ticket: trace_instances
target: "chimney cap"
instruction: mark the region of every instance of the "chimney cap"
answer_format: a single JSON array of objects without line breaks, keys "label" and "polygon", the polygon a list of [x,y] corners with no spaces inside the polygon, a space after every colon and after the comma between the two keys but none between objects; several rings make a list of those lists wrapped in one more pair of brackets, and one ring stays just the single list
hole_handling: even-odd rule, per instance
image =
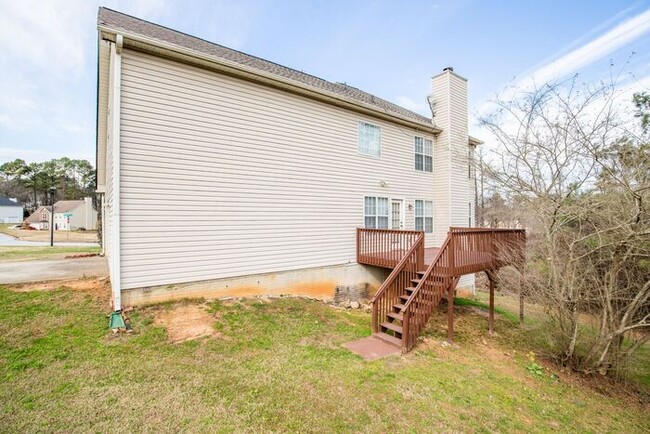
[{"label": "chimney cap", "polygon": [[450,71],[448,72],[452,72],[454,71],[453,67],[449,66],[444,68],[443,67],[443,72]]}]

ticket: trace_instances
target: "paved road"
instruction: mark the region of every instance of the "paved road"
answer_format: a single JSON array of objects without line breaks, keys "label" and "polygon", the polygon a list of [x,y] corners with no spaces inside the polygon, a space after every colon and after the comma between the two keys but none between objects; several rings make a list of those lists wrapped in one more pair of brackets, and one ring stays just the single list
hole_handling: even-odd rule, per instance
[{"label": "paved road", "polygon": [[[27,241],[20,240],[4,233],[0,233],[0,246],[48,246],[50,245],[49,241],[45,242]],[[89,247],[98,246],[98,243],[78,242],[61,242],[55,241],[55,246],[70,246]]]},{"label": "paved road", "polygon": [[102,257],[91,257],[87,258],[44,260],[38,260],[7,262],[0,262],[0,284],[37,282],[38,281],[71,279],[80,278],[86,276],[108,276],[108,270],[106,258]]}]

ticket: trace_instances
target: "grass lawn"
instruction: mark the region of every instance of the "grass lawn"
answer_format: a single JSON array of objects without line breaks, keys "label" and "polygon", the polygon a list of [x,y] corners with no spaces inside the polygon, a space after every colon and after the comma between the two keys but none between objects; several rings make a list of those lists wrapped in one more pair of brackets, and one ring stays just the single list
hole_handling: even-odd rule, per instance
[{"label": "grass lawn", "polygon": [[[50,239],[50,232],[47,230],[30,230],[14,229],[15,224],[8,224],[4,223],[0,225],[0,233],[4,233],[24,241],[31,241],[48,242]],[[62,231],[54,231],[54,238],[55,242],[81,242],[96,243],[98,242],[97,231]]]},{"label": "grass lawn", "polygon": [[68,255],[79,254],[96,253],[100,253],[100,248],[95,246],[87,247],[65,246],[55,246],[54,247],[46,246],[27,247],[19,246],[0,246],[0,261],[16,261],[40,259],[53,259],[62,258]]},{"label": "grass lawn", "polygon": [[129,335],[114,335],[107,331],[107,295],[92,290],[16,291],[0,286],[0,425],[5,432],[62,431],[100,431],[133,432],[186,431],[417,432],[447,431],[518,432],[570,431],[577,432],[648,432],[650,428],[650,406],[636,394],[615,390],[598,391],[582,382],[578,376],[549,366],[540,373],[529,373],[525,336],[506,315],[497,317],[497,337],[487,335],[485,314],[476,306],[459,307],[457,322],[457,345],[443,348],[445,312],[437,313],[419,346],[409,354],[368,362],[342,348],[341,343],[369,335],[370,316],[366,312],[338,310],[316,301],[288,298],[209,303],[209,310],[213,317],[217,336],[175,344],[169,343],[166,331],[155,325],[154,318],[162,311],[176,308],[177,303],[137,310],[130,314],[135,332]]}]

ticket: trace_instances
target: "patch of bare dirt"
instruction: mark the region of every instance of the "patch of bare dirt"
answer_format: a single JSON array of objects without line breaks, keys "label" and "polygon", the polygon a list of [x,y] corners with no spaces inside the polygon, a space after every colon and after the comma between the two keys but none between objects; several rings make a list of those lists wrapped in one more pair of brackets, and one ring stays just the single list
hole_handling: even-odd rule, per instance
[{"label": "patch of bare dirt", "polygon": [[104,277],[96,277],[92,278],[88,278],[69,280],[63,280],[40,282],[21,284],[16,284],[9,286],[10,291],[21,292],[44,291],[52,291],[61,288],[92,294],[98,298],[103,299],[110,298],[110,282],[108,278]]},{"label": "patch of bare dirt", "polygon": [[214,328],[215,318],[207,311],[205,306],[201,305],[188,304],[174,307],[170,309],[158,310],[154,312],[154,323],[166,329],[170,341],[174,343],[182,342],[205,337],[210,337],[221,336]]}]

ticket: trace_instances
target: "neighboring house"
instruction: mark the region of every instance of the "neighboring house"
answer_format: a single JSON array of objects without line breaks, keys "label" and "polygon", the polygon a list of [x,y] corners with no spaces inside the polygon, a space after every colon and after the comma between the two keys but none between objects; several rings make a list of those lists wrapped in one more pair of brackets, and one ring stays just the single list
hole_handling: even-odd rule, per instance
[{"label": "neighboring house", "polygon": [[21,223],[23,220],[23,206],[14,198],[10,198],[0,197],[0,223]]},{"label": "neighboring house", "polygon": [[[425,117],[348,85],[329,81],[101,7],[99,11],[97,158],[98,194],[102,194],[103,244],[109,262],[115,310],[124,305],[193,296],[217,297],[277,293],[332,296],[340,292],[378,289],[389,270],[357,263],[356,227],[425,231],[425,247],[441,246],[451,226],[471,226],[474,212],[473,170],[468,169],[475,146],[482,142],[468,136],[467,81],[449,68],[432,78],[429,101],[436,118]],[[463,277],[458,286],[473,291],[472,275]]]},{"label": "neighboring house", "polygon": [[[54,206],[54,230],[76,230],[80,229],[93,230],[97,229],[97,212],[93,207],[91,198],[87,197],[82,200],[66,200],[56,202]],[[50,206],[41,206],[26,219],[27,223],[36,229],[42,230],[49,229],[50,215]]]},{"label": "neighboring house", "polygon": [[39,230],[44,230],[49,229],[50,215],[50,207],[40,206],[31,214],[24,221],[29,224],[32,228]]}]

